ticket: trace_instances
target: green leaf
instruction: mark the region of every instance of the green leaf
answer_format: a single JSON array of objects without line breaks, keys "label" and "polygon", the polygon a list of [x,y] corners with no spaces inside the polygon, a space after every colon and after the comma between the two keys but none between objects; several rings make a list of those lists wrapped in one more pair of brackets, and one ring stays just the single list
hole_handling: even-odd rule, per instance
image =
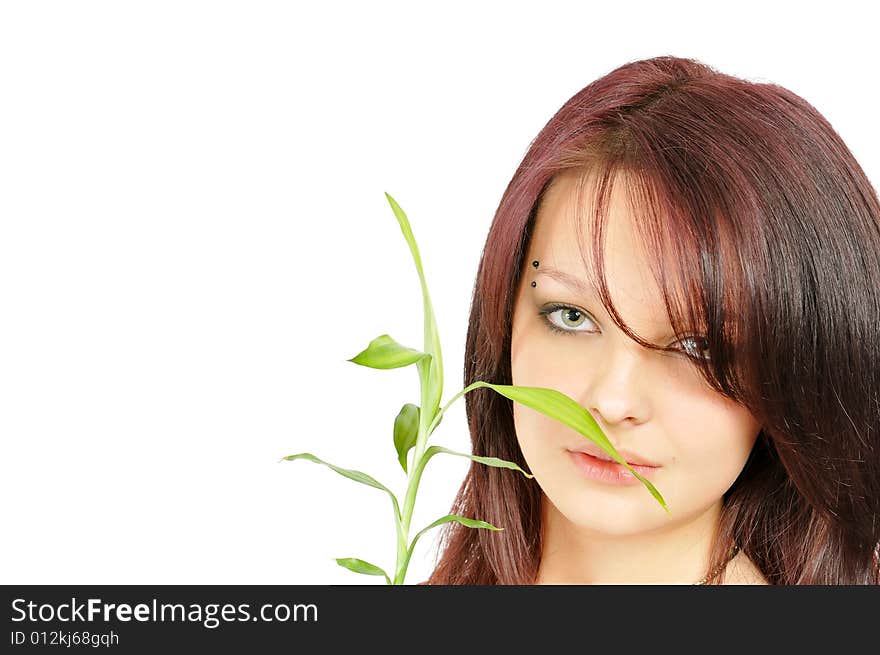
[{"label": "green leaf", "polygon": [[390,578],[383,569],[360,559],[354,558],[338,558],[334,560],[341,566],[354,572],[367,575],[384,576],[388,584],[391,584]]},{"label": "green leaf", "polygon": [[492,384],[480,381],[473,384],[469,388],[485,386],[514,401],[536,410],[572,428],[595,443],[609,455],[632,472],[634,476],[642,482],[669,514],[669,510],[662,496],[650,482],[638,473],[621,457],[588,411],[578,403],[566,395],[556,390],[547,388]]},{"label": "green leaf", "polygon": [[393,503],[396,515],[399,520],[400,512],[398,501],[392,491],[370,476],[365,473],[355,470],[343,469],[327,462],[309,453],[299,453],[301,454],[290,455],[280,459],[291,461],[298,459],[304,459],[327,466],[343,476],[366,485],[382,490],[389,494]]},{"label": "green leaf", "polygon": [[451,514],[443,517],[435,521],[421,530],[416,536],[413,541],[414,542],[424,533],[442,524],[455,521],[471,528],[483,528],[498,531],[503,530],[503,528],[499,528],[484,521],[469,518]]},{"label": "green leaf", "polygon": [[410,449],[415,445],[418,434],[419,418],[420,410],[418,406],[411,403],[406,403],[401,409],[394,421],[394,444],[398,455],[398,459],[404,471],[407,472],[407,455]]},{"label": "green leaf", "polygon": [[423,534],[437,526],[448,522],[455,521],[471,528],[480,528],[489,529],[495,531],[500,531],[504,528],[499,528],[487,522],[451,514],[440,518],[418,532],[413,539],[407,551],[406,558],[403,565],[403,569],[405,570],[414,551],[416,543]]},{"label": "green leaf", "polygon": [[468,458],[477,462],[494,467],[506,468],[516,470],[522,472],[528,479],[535,477],[523,470],[520,466],[513,462],[494,457],[490,457],[478,456],[454,451],[438,446],[431,446],[426,453],[426,459],[436,453],[444,453]]},{"label": "green leaf", "polygon": [[422,420],[427,423],[431,421],[439,409],[443,386],[442,357],[439,335],[420,256],[419,250],[406,214],[393,198],[386,191],[385,195],[393,211],[410,250],[419,276],[423,294],[424,318],[424,343],[423,350],[433,358],[429,361],[420,359],[418,366],[422,392]]},{"label": "green leaf", "polygon": [[403,346],[387,334],[383,334],[371,341],[367,348],[351,359],[346,360],[360,365],[378,369],[389,369],[398,368],[410,365],[426,357],[426,353]]}]

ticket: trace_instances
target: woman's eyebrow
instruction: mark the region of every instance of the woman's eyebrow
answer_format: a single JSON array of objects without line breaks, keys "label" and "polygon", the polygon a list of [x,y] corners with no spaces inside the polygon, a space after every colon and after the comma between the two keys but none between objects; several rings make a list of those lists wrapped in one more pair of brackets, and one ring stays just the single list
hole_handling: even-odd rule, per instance
[{"label": "woman's eyebrow", "polygon": [[560,282],[568,287],[572,290],[586,296],[593,296],[593,291],[592,286],[588,284],[579,278],[568,273],[549,266],[542,266],[537,275],[545,275]]}]

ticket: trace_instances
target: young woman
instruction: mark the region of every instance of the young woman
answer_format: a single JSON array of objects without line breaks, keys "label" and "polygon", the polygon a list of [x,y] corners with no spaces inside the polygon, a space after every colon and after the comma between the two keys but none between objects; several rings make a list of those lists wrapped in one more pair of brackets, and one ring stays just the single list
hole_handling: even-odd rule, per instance
[{"label": "young woman", "polygon": [[445,523],[439,544],[442,552],[427,584],[880,584],[880,201],[864,173],[833,127],[806,101],[780,86],[754,83],[723,74],[691,59],[660,57],[626,64],[587,86],[561,108],[533,142],[503,196],[486,240],[476,282],[466,346],[464,386],[481,381],[557,389],[586,407],[619,452],[661,491],[670,513],[622,466],[599,463],[592,442],[563,424],[484,387],[465,395],[473,453],[512,460],[534,475],[473,463],[450,511],[505,528],[498,532]]}]

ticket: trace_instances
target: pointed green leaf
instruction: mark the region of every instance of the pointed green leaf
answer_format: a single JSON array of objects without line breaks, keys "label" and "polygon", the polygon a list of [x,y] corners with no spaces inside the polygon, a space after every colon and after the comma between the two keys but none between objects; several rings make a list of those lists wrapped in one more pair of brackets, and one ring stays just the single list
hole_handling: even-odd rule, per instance
[{"label": "pointed green leaf", "polygon": [[345,360],[364,366],[380,369],[390,369],[404,367],[419,361],[427,355],[423,352],[403,346],[387,334],[383,334],[371,341],[367,348],[351,359]]},{"label": "pointed green leaf", "polygon": [[556,390],[547,388],[492,384],[480,381],[473,384],[469,388],[487,387],[512,400],[536,410],[572,428],[598,445],[609,455],[632,472],[634,476],[644,484],[665,510],[670,512],[662,496],[650,482],[638,473],[621,457],[588,411],[578,403],[566,395]]},{"label": "pointed green leaf", "polygon": [[439,335],[420,256],[419,250],[406,214],[393,198],[386,192],[386,197],[393,211],[409,247],[419,276],[423,294],[424,316],[424,351],[432,356],[432,361],[421,360],[418,364],[422,390],[422,420],[427,423],[431,421],[439,408],[443,387],[442,358]]},{"label": "pointed green leaf", "polygon": [[391,584],[389,577],[383,569],[360,559],[354,558],[337,558],[335,561],[341,566],[354,572],[367,575],[384,576],[388,584]]},{"label": "pointed green leaf", "polygon": [[436,453],[444,453],[458,456],[465,457],[488,466],[506,468],[519,471],[529,478],[535,477],[523,470],[520,466],[513,462],[494,457],[490,457],[478,456],[454,451],[438,446],[431,446],[426,453],[426,457],[429,457]]},{"label": "pointed green leaf", "polygon": [[414,551],[416,543],[423,534],[437,526],[448,522],[455,521],[471,528],[480,528],[489,529],[495,531],[500,531],[504,528],[499,528],[487,522],[451,514],[440,518],[418,532],[413,539],[407,551],[406,558],[403,565],[403,569],[405,570]]},{"label": "pointed green leaf", "polygon": [[366,485],[382,490],[389,494],[393,503],[396,516],[400,518],[400,511],[398,502],[393,492],[376,480],[365,473],[355,470],[343,469],[327,462],[309,453],[301,453],[284,457],[281,459],[291,461],[298,459],[304,459],[327,466],[343,476]]},{"label": "pointed green leaf", "polygon": [[338,473],[348,478],[379,489],[389,491],[386,487],[367,474],[355,470],[343,469],[320,459],[309,453],[302,453],[293,455],[286,456],[282,459],[290,461],[297,459],[306,459],[317,463],[324,464]]},{"label": "pointed green leaf", "polygon": [[421,530],[414,539],[414,541],[424,533],[442,524],[455,521],[471,528],[483,528],[498,531],[503,530],[503,528],[499,528],[487,522],[451,514],[443,517],[433,522]]},{"label": "pointed green leaf", "polygon": [[407,455],[409,451],[415,444],[418,436],[419,418],[420,411],[418,406],[411,403],[406,403],[401,409],[394,421],[394,444],[398,455],[398,459],[404,471],[407,472]]}]

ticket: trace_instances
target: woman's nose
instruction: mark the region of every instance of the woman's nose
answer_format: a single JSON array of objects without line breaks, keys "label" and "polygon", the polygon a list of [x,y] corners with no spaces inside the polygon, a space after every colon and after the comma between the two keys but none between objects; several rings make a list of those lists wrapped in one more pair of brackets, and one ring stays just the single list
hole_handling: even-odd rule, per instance
[{"label": "woman's nose", "polygon": [[650,378],[647,368],[647,363],[636,343],[634,348],[626,347],[609,348],[607,352],[595,359],[595,365],[585,377],[587,384],[583,394],[584,406],[590,409],[597,421],[601,418],[606,424],[619,424],[629,419],[638,422],[644,420],[647,409]]}]

